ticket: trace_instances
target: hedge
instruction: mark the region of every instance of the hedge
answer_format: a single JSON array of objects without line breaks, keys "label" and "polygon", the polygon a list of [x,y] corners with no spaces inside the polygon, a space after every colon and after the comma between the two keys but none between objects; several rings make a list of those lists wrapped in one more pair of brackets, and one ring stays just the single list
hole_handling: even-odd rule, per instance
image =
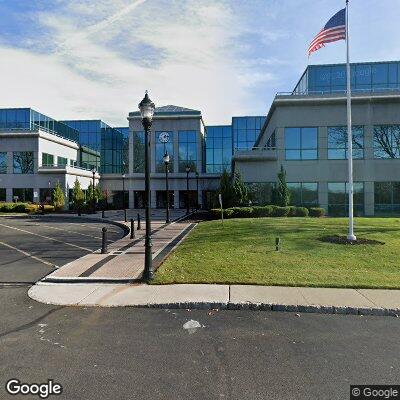
[{"label": "hedge", "polygon": [[312,217],[323,217],[325,214],[325,209],[323,208],[314,207],[309,209],[309,215]]},{"label": "hedge", "polygon": [[[42,211],[39,207],[39,205],[35,204],[23,203],[20,202],[16,203],[0,203],[0,212],[7,213],[7,212],[12,213],[22,213],[29,212],[27,213]],[[54,210],[54,206],[50,205],[45,205],[45,211],[48,212],[53,212]]]},{"label": "hedge", "polygon": [[[291,206],[285,207],[280,207],[272,205],[266,206],[240,207],[235,207],[223,210],[224,218],[229,218],[272,217],[321,217],[325,214],[325,210],[322,208],[311,208]],[[221,209],[210,209],[210,215],[212,219],[217,219],[221,218]]]}]

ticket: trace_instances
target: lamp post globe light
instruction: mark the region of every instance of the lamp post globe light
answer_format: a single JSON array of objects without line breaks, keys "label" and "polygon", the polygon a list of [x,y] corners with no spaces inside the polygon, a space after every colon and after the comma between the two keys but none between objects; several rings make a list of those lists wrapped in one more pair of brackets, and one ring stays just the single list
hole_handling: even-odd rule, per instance
[{"label": "lamp post globe light", "polygon": [[170,221],[169,208],[169,184],[168,177],[169,169],[170,157],[167,151],[163,157],[163,160],[165,165],[166,181],[166,223],[169,223]]},{"label": "lamp post globe light", "polygon": [[187,165],[185,171],[186,169],[186,209],[188,215],[189,213],[189,179],[189,174],[190,170],[191,170],[189,165]]},{"label": "lamp post globe light", "polygon": [[123,205],[124,217],[124,221],[127,222],[126,210],[125,195],[125,179],[126,175],[124,174],[122,174],[122,178],[123,192]]},{"label": "lamp post globe light", "polygon": [[97,171],[96,168],[93,168],[92,171],[92,175],[93,179],[92,184],[92,213],[95,214],[95,175]]},{"label": "lamp post globe light", "polygon": [[145,264],[142,279],[148,281],[153,278],[152,257],[151,226],[150,203],[150,142],[149,138],[153,115],[155,108],[155,104],[150,99],[146,90],[145,96],[139,104],[138,107],[141,114],[142,122],[145,133],[145,217],[146,221],[145,244]]}]

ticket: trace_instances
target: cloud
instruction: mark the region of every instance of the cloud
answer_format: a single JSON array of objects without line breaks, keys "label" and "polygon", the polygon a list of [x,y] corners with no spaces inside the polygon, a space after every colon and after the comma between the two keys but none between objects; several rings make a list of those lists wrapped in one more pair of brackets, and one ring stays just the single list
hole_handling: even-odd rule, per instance
[{"label": "cloud", "polygon": [[[36,17],[45,31],[49,49],[54,49],[45,54],[35,54],[33,44],[31,49],[20,49],[0,47],[0,57],[11,62],[1,63],[0,69],[5,105],[20,105],[36,107],[42,112],[59,119],[70,118],[99,118],[116,125],[126,124],[126,117],[129,111],[135,110],[146,89],[150,91],[151,96],[157,105],[176,104],[201,110],[207,123],[224,123],[250,103],[251,94],[248,90],[259,82],[274,79],[270,72],[255,72],[254,67],[240,62],[240,55],[235,44],[241,31],[241,22],[231,8],[228,1],[215,2],[211,1],[187,0],[147,1],[143,0],[111,2],[104,0],[81,2],[77,8],[72,1],[62,9],[37,13]],[[132,57],[128,49],[143,49],[145,46],[153,54],[146,64],[139,53]],[[16,77],[10,81],[4,77]]]}]

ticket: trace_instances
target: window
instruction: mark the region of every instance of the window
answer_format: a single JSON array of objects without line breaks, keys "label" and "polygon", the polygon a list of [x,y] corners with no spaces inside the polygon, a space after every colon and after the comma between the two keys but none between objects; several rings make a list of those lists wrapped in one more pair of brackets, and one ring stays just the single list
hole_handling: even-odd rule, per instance
[{"label": "window", "polygon": [[189,192],[185,191],[179,191],[179,208],[183,209],[187,207],[187,198],[189,194],[189,209],[194,210],[197,206],[197,191],[189,190]]},{"label": "window", "polygon": [[375,215],[383,215],[400,214],[400,182],[374,182],[374,193]]},{"label": "window", "polygon": [[54,156],[50,154],[46,153],[42,153],[42,166],[53,166],[54,164]]},{"label": "window", "polygon": [[145,149],[145,135],[143,131],[139,132],[133,132],[133,172],[136,173],[144,173],[145,165],[144,159]]},{"label": "window", "polygon": [[288,187],[290,191],[291,195],[291,204],[297,206],[309,207],[313,207],[318,206],[318,183],[288,183]]},{"label": "window", "polygon": [[[166,191],[156,191],[156,207],[159,208],[166,208]],[[174,191],[169,191],[169,208],[174,208]]]},{"label": "window", "polygon": [[17,201],[18,202],[33,202],[33,189],[31,188],[14,188],[13,191],[13,200]]},{"label": "window", "polygon": [[68,159],[63,157],[58,156],[57,159],[57,165],[60,166],[64,166],[68,165]]},{"label": "window", "polygon": [[[159,131],[155,131],[155,141],[156,163],[156,172],[165,172],[165,166],[163,158],[167,151],[170,157],[169,170],[170,172],[174,172],[174,160],[173,137],[173,132]],[[164,143],[160,140],[169,140]]]},{"label": "window", "polygon": [[248,189],[250,199],[254,205],[267,205],[272,203],[272,191],[275,186],[275,182],[258,182],[256,183],[247,183],[246,185]]},{"label": "window", "polygon": [[231,126],[209,126],[207,129],[207,135],[205,140],[206,152],[206,173],[221,173],[225,170],[229,172],[231,171],[232,150],[232,130]]},{"label": "window", "polygon": [[145,208],[145,191],[134,191],[134,207],[138,209],[142,209]]},{"label": "window", "polygon": [[380,126],[374,126],[374,158],[385,159],[389,159],[400,158],[400,125],[382,125]]},{"label": "window", "polygon": [[7,172],[7,153],[5,152],[0,152],[0,174],[6,174]]},{"label": "window", "polygon": [[266,119],[264,116],[250,116],[246,117],[232,117],[232,124],[234,144],[234,149],[245,150],[249,150],[253,148],[256,140],[259,134],[261,128],[264,124]]},{"label": "window", "polygon": [[[347,159],[347,149],[348,145],[347,136],[347,127],[328,127],[328,159]],[[352,126],[353,148],[353,159],[362,159],[364,156],[364,130],[362,126]]]},{"label": "window", "polygon": [[197,142],[196,138],[197,134],[196,131],[178,131],[179,145],[179,172],[186,172],[186,167],[189,166],[192,173],[197,170]]},{"label": "window", "polygon": [[5,202],[6,200],[6,189],[4,188],[0,188],[0,202]]},{"label": "window", "polygon": [[[333,183],[328,183],[328,214],[331,216],[344,216],[348,215],[348,184],[343,182],[337,182]],[[353,185],[353,193],[354,213],[356,216],[363,215],[364,211],[364,184],[361,182],[355,182]]]},{"label": "window", "polygon": [[317,144],[318,128],[285,128],[285,142],[286,160],[310,160],[317,159]]},{"label": "window", "polygon": [[33,174],[34,172],[34,157],[33,152],[14,152],[13,155],[13,170],[15,174]]}]

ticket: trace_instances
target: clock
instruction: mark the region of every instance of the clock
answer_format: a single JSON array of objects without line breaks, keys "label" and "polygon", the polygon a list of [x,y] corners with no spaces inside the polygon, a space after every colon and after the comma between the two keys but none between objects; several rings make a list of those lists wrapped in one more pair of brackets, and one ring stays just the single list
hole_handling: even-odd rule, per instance
[{"label": "clock", "polygon": [[169,133],[165,131],[159,134],[159,141],[162,143],[167,143],[169,140]]}]

